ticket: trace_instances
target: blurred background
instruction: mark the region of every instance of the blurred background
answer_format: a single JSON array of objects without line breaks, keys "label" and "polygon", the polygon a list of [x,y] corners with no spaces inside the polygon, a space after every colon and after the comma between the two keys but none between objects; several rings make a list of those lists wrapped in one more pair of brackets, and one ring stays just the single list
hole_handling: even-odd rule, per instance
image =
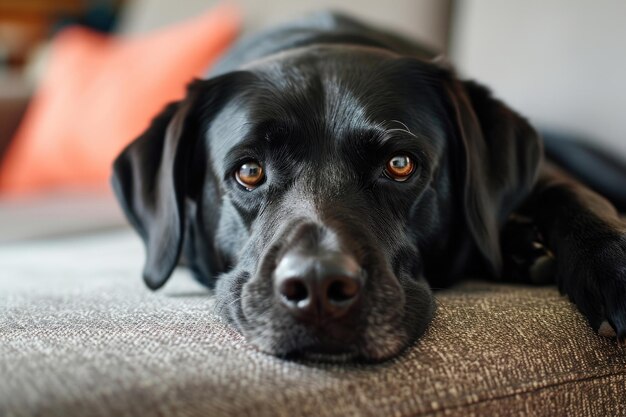
[{"label": "blurred background", "polygon": [[474,78],[490,86],[496,94],[543,130],[581,138],[626,159],[626,118],[622,115],[626,93],[626,24],[626,2],[618,0],[589,1],[581,0],[524,1],[502,0],[317,0],[240,0],[227,3],[207,0],[0,0],[0,243],[95,232],[123,226],[125,222],[108,189],[109,166],[114,156],[143,129],[165,103],[182,96],[186,81],[203,73],[239,36],[310,11],[329,8],[345,11],[366,21],[403,33],[447,54],[463,77]]}]

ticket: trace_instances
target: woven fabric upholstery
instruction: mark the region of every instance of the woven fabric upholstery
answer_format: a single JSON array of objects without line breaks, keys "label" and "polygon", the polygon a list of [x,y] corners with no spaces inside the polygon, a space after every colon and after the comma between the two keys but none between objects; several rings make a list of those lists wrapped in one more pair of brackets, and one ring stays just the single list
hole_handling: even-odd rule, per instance
[{"label": "woven fabric upholstery", "polygon": [[438,294],[438,314],[427,334],[401,357],[379,365],[340,365],[288,362],[260,353],[215,317],[213,303],[208,293],[180,270],[162,292],[153,293],[144,288],[139,277],[143,253],[137,238],[127,231],[87,238],[78,238],[0,247],[0,416],[252,416],[318,416],[531,415],[542,416],[573,415],[626,415],[626,349],[594,334],[570,303],[553,289],[472,282]]}]

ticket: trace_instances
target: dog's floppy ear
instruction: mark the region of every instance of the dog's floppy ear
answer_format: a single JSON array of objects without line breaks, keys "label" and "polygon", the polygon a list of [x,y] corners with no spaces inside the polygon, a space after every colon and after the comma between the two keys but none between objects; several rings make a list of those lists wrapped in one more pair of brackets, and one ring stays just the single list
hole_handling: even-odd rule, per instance
[{"label": "dog's floppy ear", "polygon": [[469,230],[477,246],[496,276],[500,273],[502,264],[499,240],[499,229],[512,210],[530,191],[535,181],[542,156],[542,143],[537,133],[525,119],[498,100],[494,98],[488,89],[472,81],[461,82],[457,80],[452,80],[448,89],[456,120],[457,134],[461,143],[463,157],[460,161],[465,215]]},{"label": "dog's floppy ear", "polygon": [[[143,273],[144,282],[152,289],[159,289],[170,276],[178,261],[184,238],[184,202],[189,193],[190,169],[203,169],[198,167],[191,168],[191,156],[211,117],[217,112],[233,85],[232,81],[236,73],[232,73],[214,79],[194,82],[189,85],[186,99],[168,105],[152,122],[146,131],[126,148],[114,162],[112,184],[116,195],[129,221],[143,239],[146,250],[146,260]],[[199,178],[203,173],[193,172],[193,177]]]}]

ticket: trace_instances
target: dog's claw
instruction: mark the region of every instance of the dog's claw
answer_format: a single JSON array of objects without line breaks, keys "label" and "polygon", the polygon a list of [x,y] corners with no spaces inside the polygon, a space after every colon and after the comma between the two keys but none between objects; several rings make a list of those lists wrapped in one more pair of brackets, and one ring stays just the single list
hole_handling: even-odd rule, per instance
[{"label": "dog's claw", "polygon": [[598,330],[598,334],[603,337],[616,337],[617,335],[615,331],[611,325],[606,320],[601,323],[601,324]]}]

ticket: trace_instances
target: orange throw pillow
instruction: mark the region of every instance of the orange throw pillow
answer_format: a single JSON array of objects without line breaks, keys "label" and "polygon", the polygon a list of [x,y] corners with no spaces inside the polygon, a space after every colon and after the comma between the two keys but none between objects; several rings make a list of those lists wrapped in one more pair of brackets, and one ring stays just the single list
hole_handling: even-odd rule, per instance
[{"label": "orange throw pillow", "polygon": [[22,193],[58,187],[101,187],[107,185],[114,157],[147,127],[151,119],[169,102],[183,97],[186,84],[194,77],[201,76],[208,67],[236,37],[240,26],[239,10],[230,5],[221,5],[194,19],[150,34],[128,39],[107,36],[82,28],[74,27],[64,31],[54,40],[48,69],[0,168],[0,193]]}]

